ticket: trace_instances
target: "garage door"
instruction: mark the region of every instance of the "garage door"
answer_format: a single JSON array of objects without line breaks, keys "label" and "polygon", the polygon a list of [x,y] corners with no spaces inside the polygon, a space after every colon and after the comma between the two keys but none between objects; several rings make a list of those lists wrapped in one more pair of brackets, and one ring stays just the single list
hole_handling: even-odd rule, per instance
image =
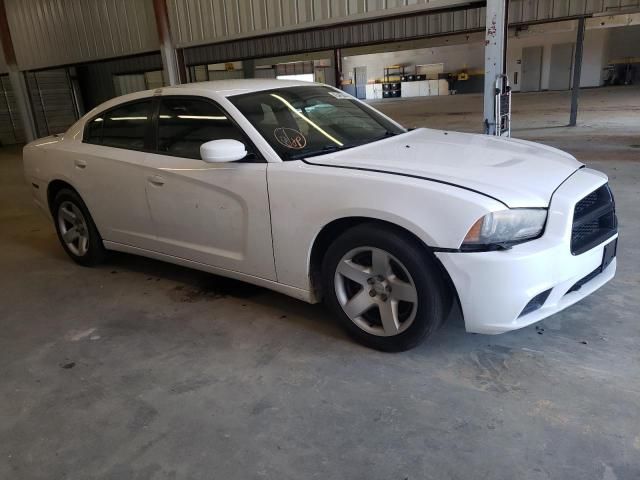
[{"label": "garage door", "polygon": [[543,47],[527,47],[522,50],[522,71],[521,90],[522,92],[533,91],[539,91],[541,88],[541,81],[542,63]]},{"label": "garage door", "polygon": [[4,75],[0,77],[0,145],[11,145],[25,142],[24,134],[16,102],[8,75]]},{"label": "garage door", "polygon": [[27,83],[31,96],[35,116],[37,133],[39,137],[46,136],[51,134],[62,133],[78,119],[77,108],[71,85],[71,80],[66,68],[34,72],[30,72],[26,74]]},{"label": "garage door", "polygon": [[223,80],[240,79],[244,78],[244,70],[208,70],[208,76],[209,80]]},{"label": "garage door", "polygon": [[275,79],[276,77],[276,72],[275,68],[269,67],[266,68],[262,67],[256,67],[254,74],[255,78],[260,78]]},{"label": "garage door", "polygon": [[276,65],[276,75],[279,76],[299,75],[304,74],[312,74],[314,70],[314,66],[313,61],[301,61],[299,62],[282,63]]},{"label": "garage door", "polygon": [[567,44],[562,44],[552,45],[551,52],[550,71],[549,90],[568,90],[571,85],[573,54],[574,44],[571,43]]}]

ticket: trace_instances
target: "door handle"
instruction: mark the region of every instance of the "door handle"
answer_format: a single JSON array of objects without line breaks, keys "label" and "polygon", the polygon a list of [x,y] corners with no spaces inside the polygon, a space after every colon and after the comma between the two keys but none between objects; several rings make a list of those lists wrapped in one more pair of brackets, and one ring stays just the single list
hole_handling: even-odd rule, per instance
[{"label": "door handle", "polygon": [[74,162],[75,166],[78,168],[82,169],[86,168],[87,164],[86,161],[78,159],[77,158]]},{"label": "door handle", "polygon": [[165,181],[166,180],[162,177],[158,175],[153,175],[149,177],[148,178],[149,182],[153,184],[153,185],[160,186],[164,185]]}]

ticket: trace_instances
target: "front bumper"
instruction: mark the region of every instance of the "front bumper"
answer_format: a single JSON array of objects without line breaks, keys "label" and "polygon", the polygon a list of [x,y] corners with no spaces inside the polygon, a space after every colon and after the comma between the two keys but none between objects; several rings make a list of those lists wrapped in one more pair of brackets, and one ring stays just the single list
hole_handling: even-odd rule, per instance
[{"label": "front bumper", "polygon": [[[486,252],[436,252],[437,256],[447,270],[456,288],[460,301],[467,331],[476,333],[497,334],[527,326],[564,309],[592,293],[613,278],[616,268],[615,258],[601,273],[594,276],[577,290],[570,291],[575,284],[596,270],[602,263],[605,245],[617,240],[617,234],[580,255],[573,255],[570,248],[574,206],[580,200],[607,181],[605,174],[589,169],[581,169],[564,182],[556,191],[551,200],[544,235],[538,239],[515,246],[509,250]],[[529,313],[520,315],[531,299],[548,290],[549,294],[542,307]]]}]

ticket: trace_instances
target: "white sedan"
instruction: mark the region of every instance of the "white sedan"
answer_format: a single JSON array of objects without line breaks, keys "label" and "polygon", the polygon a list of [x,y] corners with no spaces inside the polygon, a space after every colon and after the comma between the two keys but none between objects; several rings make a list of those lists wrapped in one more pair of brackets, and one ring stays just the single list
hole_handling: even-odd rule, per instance
[{"label": "white sedan", "polygon": [[240,80],[191,84],[136,93],[108,101],[81,118],[64,134],[29,143],[24,150],[24,169],[36,202],[54,221],[61,244],[72,259],[85,266],[102,262],[108,249],[134,253],[250,282],[312,303],[324,300],[350,334],[366,345],[389,352],[411,348],[435,331],[443,322],[454,303],[458,301],[468,331],[495,334],[526,326],[561,310],[595,291],[614,276],[616,265],[617,223],[614,202],[604,174],[585,167],[569,154],[532,142],[426,129],[408,130],[369,106],[330,86],[300,82],[268,80]]}]

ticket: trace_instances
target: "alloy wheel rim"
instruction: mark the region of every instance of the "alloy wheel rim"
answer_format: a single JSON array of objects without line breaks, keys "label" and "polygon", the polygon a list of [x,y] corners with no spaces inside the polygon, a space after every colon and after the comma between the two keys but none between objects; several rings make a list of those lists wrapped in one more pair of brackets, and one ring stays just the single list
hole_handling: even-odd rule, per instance
[{"label": "alloy wheel rim", "polygon": [[87,253],[89,244],[89,232],[86,220],[80,209],[73,203],[69,201],[64,201],[60,206],[58,210],[58,224],[62,240],[68,249],[76,256],[83,256]]},{"label": "alloy wheel rim", "polygon": [[335,291],[338,301],[346,315],[360,328],[366,332],[378,336],[395,336],[407,330],[415,319],[418,306],[418,294],[413,280],[406,267],[394,256],[384,250],[373,247],[358,247],[347,252],[338,263],[334,278]]}]

